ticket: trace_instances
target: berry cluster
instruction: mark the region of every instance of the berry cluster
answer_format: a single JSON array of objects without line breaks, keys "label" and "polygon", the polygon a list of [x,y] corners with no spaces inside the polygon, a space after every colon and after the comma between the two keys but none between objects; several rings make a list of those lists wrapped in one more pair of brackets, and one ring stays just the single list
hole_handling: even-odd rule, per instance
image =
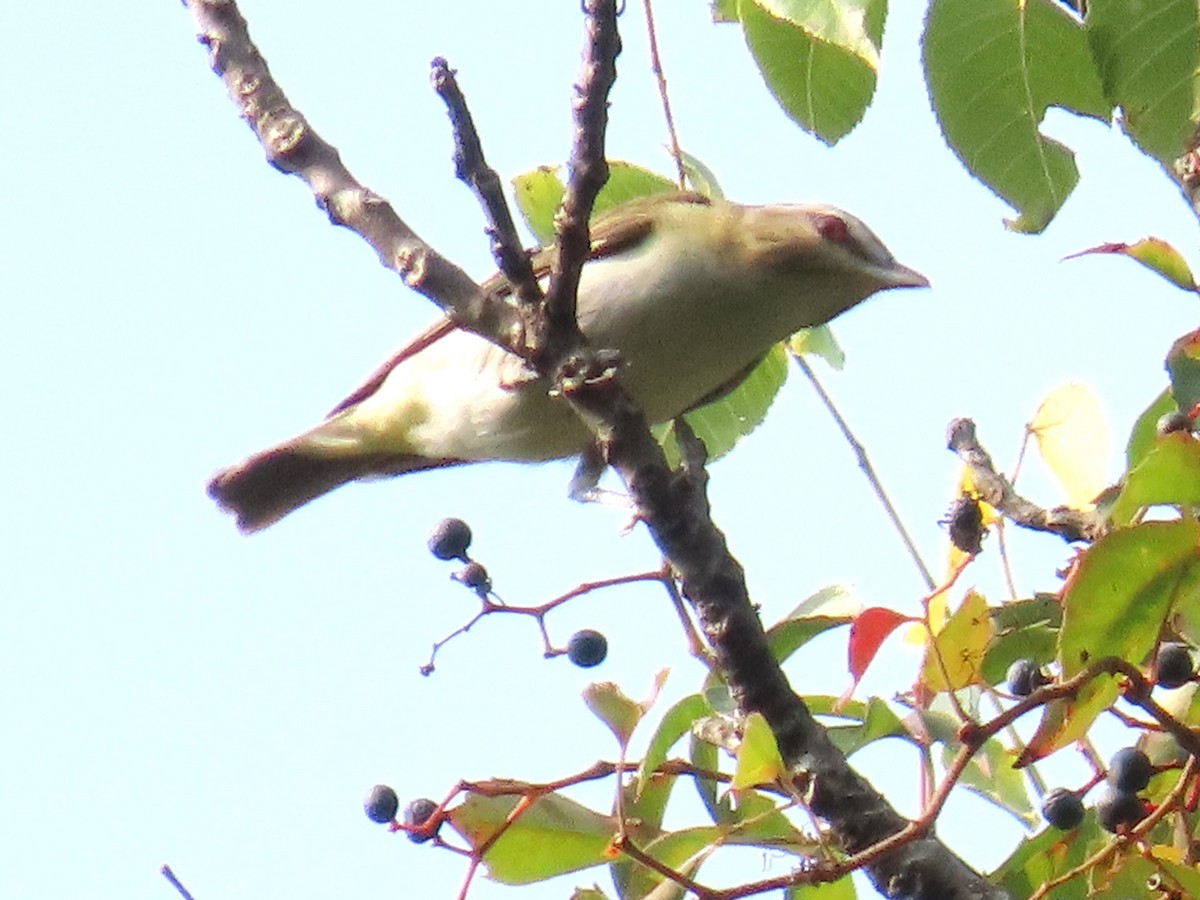
[{"label": "berry cluster", "polygon": [[[1146,753],[1134,746],[1119,749],[1112,757],[1104,774],[1105,788],[1095,803],[1097,820],[1104,829],[1113,833],[1135,826],[1147,816],[1149,802],[1138,795],[1148,787],[1156,770]],[[1160,647],[1153,673],[1153,681],[1157,686],[1167,689],[1175,689],[1195,679],[1196,667],[1189,647],[1179,643],[1166,643]],[[1074,791],[1060,787],[1049,790],[1043,799],[1042,816],[1053,827],[1067,831],[1079,826],[1084,816],[1082,796],[1089,788]],[[1014,696],[1025,697],[1052,680],[1030,659],[1019,659],[1011,665],[1007,674],[1008,689]]]}]

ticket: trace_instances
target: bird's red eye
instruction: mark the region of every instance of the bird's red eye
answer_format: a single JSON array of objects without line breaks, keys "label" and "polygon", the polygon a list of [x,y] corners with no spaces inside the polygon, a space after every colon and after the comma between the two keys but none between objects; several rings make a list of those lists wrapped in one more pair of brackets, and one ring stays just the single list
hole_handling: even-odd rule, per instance
[{"label": "bird's red eye", "polygon": [[850,236],[848,227],[844,220],[834,215],[828,214],[818,215],[816,222],[817,229],[822,238],[837,243],[843,243],[849,240]]}]

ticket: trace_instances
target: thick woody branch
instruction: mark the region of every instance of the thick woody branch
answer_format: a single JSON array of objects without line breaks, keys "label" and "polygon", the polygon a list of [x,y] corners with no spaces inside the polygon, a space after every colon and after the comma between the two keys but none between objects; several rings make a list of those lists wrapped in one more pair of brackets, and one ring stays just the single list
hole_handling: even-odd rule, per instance
[{"label": "thick woody branch", "polygon": [[522,323],[515,307],[490,301],[466,273],[427,245],[397,214],[388,202],[358,182],[343,164],[336,149],[316,133],[275,82],[262,56],[250,39],[245,20],[232,0],[188,0],[200,42],[208,48],[211,68],[223,79],[229,94],[264,149],[269,162],[280,171],[303,179],[330,220],[359,234],[377,253],[382,264],[400,275],[406,285],[428,297],[452,315],[461,326],[498,342],[524,356]]},{"label": "thick woody branch", "polygon": [[1026,528],[1057,534],[1068,542],[1096,540],[1102,533],[1104,524],[1102,518],[1094,512],[1078,510],[1063,506],[1048,509],[1037,505],[1017,493],[1008,479],[996,470],[991,457],[978,441],[975,424],[970,418],[959,418],[952,421],[948,427],[947,444],[970,469],[975,487],[981,499],[997,509],[1016,524]]}]

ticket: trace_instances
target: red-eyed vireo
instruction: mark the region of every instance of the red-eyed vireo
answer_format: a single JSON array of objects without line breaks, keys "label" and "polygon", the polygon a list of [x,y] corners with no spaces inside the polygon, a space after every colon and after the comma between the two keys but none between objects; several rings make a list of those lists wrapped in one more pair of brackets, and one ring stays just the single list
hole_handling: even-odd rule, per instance
[{"label": "red-eyed vireo", "polygon": [[[838,209],[822,205],[744,206],[682,192],[635,199],[598,216],[591,227],[592,257],[582,270],[577,307],[579,325],[592,347],[619,350],[621,382],[652,423],[666,422],[732,389],[776,343],[803,328],[822,325],[881,289],[928,286],[924,276],[898,263],[864,223]],[[314,428],[214,475],[208,492],[249,533],[266,527],[309,501],[350,481],[486,460],[534,462],[579,455],[590,443],[590,433],[566,402],[548,396],[548,383],[530,379],[522,361],[495,345],[442,319],[408,344]],[[539,277],[547,272],[551,251],[539,249],[532,258]],[[506,294],[508,283],[498,274],[483,285],[487,293]]]}]

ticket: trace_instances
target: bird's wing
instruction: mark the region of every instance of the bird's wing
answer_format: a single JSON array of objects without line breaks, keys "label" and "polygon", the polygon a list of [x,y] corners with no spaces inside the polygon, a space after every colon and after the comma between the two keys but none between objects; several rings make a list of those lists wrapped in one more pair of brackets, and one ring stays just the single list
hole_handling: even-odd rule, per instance
[{"label": "bird's wing", "polygon": [[[655,207],[661,197],[640,199],[620,204],[621,216],[599,215],[590,226],[591,246],[587,261],[614,255],[645,240],[653,232]],[[359,403],[376,392],[394,368],[459,327],[449,316],[443,316],[411,340],[370,374],[367,379],[329,412],[327,419]],[[541,248],[533,252],[531,259],[535,276],[540,279],[548,276],[553,256],[553,248]],[[498,272],[481,285],[486,294],[506,296],[512,290],[503,275]],[[753,367],[749,367],[727,386],[720,388],[696,406],[703,405],[726,394],[740,383]],[[681,192],[673,196],[673,202],[711,204],[711,199],[698,193]]]},{"label": "bird's wing", "polygon": [[395,367],[459,327],[448,316],[442,316],[395,353],[370,374],[364,382],[330,411],[326,417],[330,418],[346,409],[359,403],[376,392],[390,373]]}]

